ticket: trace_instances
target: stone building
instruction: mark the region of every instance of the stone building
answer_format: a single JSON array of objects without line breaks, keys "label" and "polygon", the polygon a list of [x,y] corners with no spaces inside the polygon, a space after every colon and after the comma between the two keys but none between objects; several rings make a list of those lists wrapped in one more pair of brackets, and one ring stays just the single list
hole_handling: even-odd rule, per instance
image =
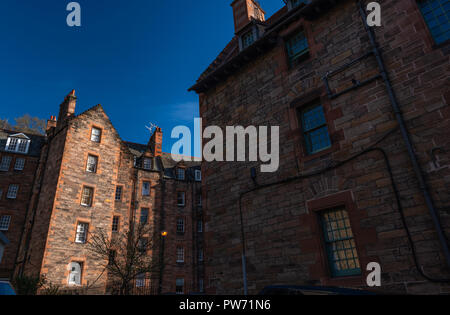
[{"label": "stone building", "polygon": [[[268,19],[256,0],[234,0],[232,4],[235,26],[234,37],[191,89],[199,94],[202,126],[280,126],[280,166],[276,173],[255,173],[259,168],[259,162],[216,162],[203,164],[205,207],[205,253],[208,278],[206,284],[207,293],[238,294],[244,292],[246,283],[250,294],[271,285],[310,285],[351,287],[398,293],[450,293],[450,260],[448,240],[450,225],[450,133],[449,2],[442,0],[380,0],[382,27],[367,27],[367,2],[318,0],[310,1],[287,0],[285,6]],[[381,266],[381,287],[369,288],[366,281],[368,275],[367,266],[374,261]]]},{"label": "stone building", "polygon": [[[89,239],[101,230],[106,232],[112,238],[140,223],[152,227],[147,237],[152,239],[152,249],[147,252],[159,264],[153,273],[139,275],[133,283],[135,294],[182,293],[203,291],[203,276],[201,189],[201,170],[198,162],[175,162],[170,155],[162,152],[163,131],[157,127],[148,144],[138,144],[123,141],[100,104],[75,116],[76,98],[74,90],[61,103],[58,118],[52,116],[47,125],[47,134],[39,146],[38,155],[28,167],[35,167],[35,177],[21,180],[16,183],[27,183],[27,188],[20,189],[24,199],[23,214],[28,209],[26,225],[24,221],[25,213],[10,223],[7,235],[13,244],[11,251],[20,242],[17,258],[8,254],[4,261],[10,268],[15,260],[15,274],[44,275],[48,281],[64,290],[76,291],[80,290],[101,294],[113,291],[112,279],[105,270],[108,261],[96,258],[88,248]],[[10,181],[2,180],[0,185],[7,187]]]}]

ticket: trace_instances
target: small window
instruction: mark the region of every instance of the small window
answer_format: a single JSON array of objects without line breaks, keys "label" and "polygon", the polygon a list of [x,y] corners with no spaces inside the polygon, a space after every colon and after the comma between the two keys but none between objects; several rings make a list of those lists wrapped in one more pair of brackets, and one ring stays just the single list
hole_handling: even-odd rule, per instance
[{"label": "small window", "polygon": [[203,262],[204,258],[203,251],[203,249],[199,249],[198,254],[198,260],[199,262]]},{"label": "small window", "polygon": [[142,208],[141,211],[140,220],[140,224],[143,224],[144,225],[148,223],[149,209],[147,208]]},{"label": "small window", "polygon": [[198,207],[202,207],[202,194],[198,194],[197,197],[197,205]]},{"label": "small window", "polygon": [[102,130],[98,128],[93,127],[92,129],[91,136],[91,141],[93,142],[100,143],[101,141]]},{"label": "small window", "polygon": [[89,224],[85,223],[78,223],[77,227],[76,236],[75,242],[79,244],[85,244],[87,241],[87,237],[89,228]]},{"label": "small window", "polygon": [[144,253],[147,252],[149,244],[147,243],[149,242],[147,238],[141,238],[140,240],[139,238],[138,245],[138,249],[140,253]]},{"label": "small window", "polygon": [[151,170],[152,168],[152,159],[150,158],[144,158],[143,167],[146,170]]},{"label": "small window", "polygon": [[11,216],[10,216],[5,215],[0,217],[0,231],[8,231],[9,229],[10,224],[11,220]]},{"label": "small window", "polygon": [[195,170],[195,180],[200,182],[201,180],[202,182],[202,175],[201,170]]},{"label": "small window", "polygon": [[177,195],[177,205],[181,207],[184,207],[186,203],[185,200],[185,192],[178,192]]},{"label": "small window", "polygon": [[142,191],[142,195],[145,196],[150,196],[150,182],[143,182]]},{"label": "small window", "polygon": [[301,60],[301,58],[305,56],[309,53],[309,49],[307,39],[303,31],[300,31],[293,36],[287,40],[286,45],[287,52],[289,60],[289,62],[291,66],[296,64],[297,62]]},{"label": "small window", "polygon": [[254,43],[255,39],[253,28],[252,30],[246,33],[242,36],[242,45],[243,49],[245,49],[252,45]]},{"label": "small window", "polygon": [[184,279],[176,279],[176,294],[179,295],[183,295],[184,293]]},{"label": "small window", "polygon": [[23,153],[24,154],[28,153],[29,148],[31,141],[28,139],[24,139],[13,137],[8,137],[8,139],[6,145],[5,150],[11,152]]},{"label": "small window", "polygon": [[16,158],[14,169],[14,170],[19,171],[25,170],[24,169],[25,163],[25,159],[23,158]]},{"label": "small window", "polygon": [[121,186],[116,186],[115,199],[117,201],[123,200],[122,199],[122,193],[123,187]]},{"label": "small window", "polygon": [[327,254],[332,276],[335,277],[357,275],[361,274],[361,269],[355,242],[349,219],[348,212],[343,208],[339,208],[330,210],[321,213],[321,218]]},{"label": "small window", "polygon": [[199,233],[203,233],[203,222],[202,220],[198,220],[197,223],[197,232]]},{"label": "small window", "polygon": [[13,184],[14,185],[10,185],[8,190],[7,197],[9,199],[16,199],[17,197],[18,192],[19,188],[19,185]]},{"label": "small window", "polygon": [[185,220],[183,218],[179,218],[178,220],[177,218],[177,233],[182,234],[185,232]]},{"label": "small window", "polygon": [[97,171],[98,157],[93,155],[88,155],[88,157],[86,171],[90,173],[96,173]]},{"label": "small window", "polygon": [[120,217],[116,216],[113,217],[112,228],[112,232],[119,232],[120,224]]},{"label": "small window", "polygon": [[81,285],[82,269],[82,263],[80,262],[72,262],[69,267],[70,269],[70,271],[68,283],[70,285],[79,286]]},{"label": "small window", "polygon": [[184,254],[185,256],[185,252],[183,247],[177,247],[177,263],[184,263],[185,259]]},{"label": "small window", "polygon": [[0,171],[9,171],[10,166],[12,159],[12,157],[8,156],[3,156],[1,162],[0,167]]},{"label": "small window", "polygon": [[331,141],[324,113],[323,107],[319,104],[308,108],[301,113],[301,123],[303,131],[305,141],[306,149],[307,154],[310,155],[321,151],[327,149],[331,147]]},{"label": "small window", "polygon": [[185,180],[185,169],[182,168],[178,168],[177,171],[177,179],[180,180]]},{"label": "small window", "polygon": [[140,273],[142,274],[138,274],[136,278],[136,287],[139,288],[145,287],[145,280],[146,276],[145,273]]},{"label": "small window", "polygon": [[81,203],[81,205],[88,207],[91,207],[92,205],[94,189],[90,187],[83,187]]},{"label": "small window", "polygon": [[450,2],[447,0],[419,0],[418,4],[423,16],[433,38],[437,44],[441,44],[450,39]]}]

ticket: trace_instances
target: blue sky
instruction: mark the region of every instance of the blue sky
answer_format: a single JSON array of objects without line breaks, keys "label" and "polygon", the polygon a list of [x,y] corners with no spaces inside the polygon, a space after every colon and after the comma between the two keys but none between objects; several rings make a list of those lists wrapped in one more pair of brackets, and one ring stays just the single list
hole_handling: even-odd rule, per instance
[{"label": "blue sky", "polygon": [[[173,141],[170,137],[171,129],[178,125],[193,126],[193,118],[198,116],[198,98],[196,93],[186,91],[232,37],[234,32],[231,0],[181,0],[167,1],[145,0],[78,0],[82,10],[82,26],[71,28],[66,23],[68,0],[2,0],[0,24],[1,45],[0,54],[0,118],[13,119],[27,113],[45,119],[58,114],[58,106],[71,89],[75,89],[78,97],[77,114],[97,104],[102,104],[123,139],[146,144],[150,135],[144,126],[151,121],[164,129],[164,151],[170,152]],[[284,5],[283,0],[259,0],[268,17]]]}]

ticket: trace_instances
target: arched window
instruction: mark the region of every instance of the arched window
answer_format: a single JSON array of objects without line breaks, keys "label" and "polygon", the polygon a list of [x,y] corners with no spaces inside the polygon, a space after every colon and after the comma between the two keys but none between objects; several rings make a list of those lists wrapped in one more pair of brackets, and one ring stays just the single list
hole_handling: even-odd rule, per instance
[{"label": "arched window", "polygon": [[81,279],[82,267],[82,263],[76,262],[72,262],[70,265],[70,271],[68,283],[70,285],[81,285]]}]

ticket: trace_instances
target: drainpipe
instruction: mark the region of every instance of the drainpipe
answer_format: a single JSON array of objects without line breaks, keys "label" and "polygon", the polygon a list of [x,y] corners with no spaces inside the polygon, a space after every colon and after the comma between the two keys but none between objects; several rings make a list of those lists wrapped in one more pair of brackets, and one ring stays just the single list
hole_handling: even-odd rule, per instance
[{"label": "drainpipe", "polygon": [[361,0],[358,3],[360,13],[365,29],[368,34],[381,74],[386,86],[390,101],[400,128],[403,139],[406,145],[409,157],[413,166],[414,171],[425,199],[426,204],[429,210],[438,235],[448,267],[450,268],[450,255],[449,246],[441,225],[440,222],[438,213],[434,206],[432,198],[419,163],[405,123],[403,115],[398,103],[393,89],[380,51],[376,39],[373,29],[367,25],[367,16]]}]

